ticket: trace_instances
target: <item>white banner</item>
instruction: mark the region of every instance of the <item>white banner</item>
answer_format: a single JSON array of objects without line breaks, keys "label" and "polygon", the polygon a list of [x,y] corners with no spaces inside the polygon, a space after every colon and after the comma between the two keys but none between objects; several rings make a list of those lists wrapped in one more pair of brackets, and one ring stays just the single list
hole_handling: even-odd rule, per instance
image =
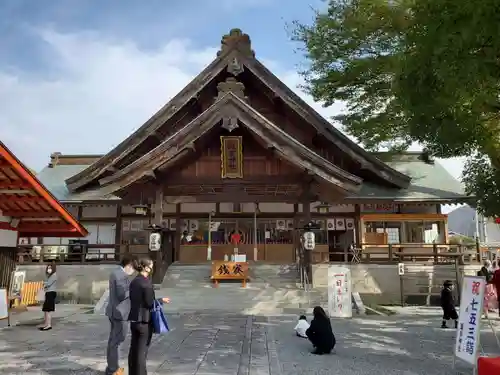
[{"label": "white banner", "polygon": [[457,333],[456,331],[455,356],[472,365],[476,366],[479,346],[481,317],[483,313],[484,296],[486,285],[486,281],[484,277],[470,276],[465,276],[462,281],[461,301],[460,306]]},{"label": "white banner", "polygon": [[330,265],[328,269],[328,308],[330,317],[352,318],[352,290],[350,269],[343,266]]}]

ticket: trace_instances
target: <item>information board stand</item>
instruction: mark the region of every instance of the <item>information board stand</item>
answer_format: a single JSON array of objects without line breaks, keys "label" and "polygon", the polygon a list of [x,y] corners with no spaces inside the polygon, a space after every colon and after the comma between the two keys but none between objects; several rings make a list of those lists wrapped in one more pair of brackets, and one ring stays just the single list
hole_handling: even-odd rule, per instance
[{"label": "information board stand", "polygon": [[328,268],[328,308],[330,317],[352,318],[352,289],[350,268],[343,266],[330,265]]},{"label": "information board stand", "polygon": [[473,374],[477,374],[477,363],[480,345],[481,319],[483,314],[485,287],[486,289],[486,281],[484,277],[472,276],[465,276],[462,281],[461,296],[457,331],[454,349],[454,368],[455,366],[455,358],[458,358],[467,363],[473,366]]},{"label": "information board stand", "polygon": [[500,349],[500,342],[494,328],[488,316],[488,312],[484,310],[484,299],[486,288],[486,278],[478,276],[465,276],[462,281],[461,296],[459,315],[454,351],[453,362],[453,368],[455,371],[455,360],[458,358],[467,363],[473,366],[473,374],[477,375],[477,367],[479,356],[482,350],[480,341],[481,331],[481,324],[483,313],[495,337],[498,346]]},{"label": "information board stand", "polygon": [[7,319],[8,325],[9,327],[10,325],[9,302],[8,294],[6,289],[0,289],[0,320],[2,320]]}]

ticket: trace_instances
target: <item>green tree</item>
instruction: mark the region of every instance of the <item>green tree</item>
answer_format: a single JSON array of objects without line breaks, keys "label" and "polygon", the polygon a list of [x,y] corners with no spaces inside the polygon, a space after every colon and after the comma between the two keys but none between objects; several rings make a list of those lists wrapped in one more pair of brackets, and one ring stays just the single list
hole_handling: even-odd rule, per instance
[{"label": "green tree", "polygon": [[339,100],[346,102],[346,111],[335,118],[347,133],[362,142],[367,149],[375,150],[385,147],[396,151],[405,149],[417,141],[433,156],[443,158],[467,155],[468,160],[463,177],[467,192],[478,197],[478,208],[486,215],[500,215],[500,99],[500,2],[493,0],[470,2],[461,0],[329,0],[325,11],[317,12],[313,25],[295,23],[292,36],[303,45],[309,65],[303,74],[306,80],[305,89],[318,101],[323,101],[326,107]]}]

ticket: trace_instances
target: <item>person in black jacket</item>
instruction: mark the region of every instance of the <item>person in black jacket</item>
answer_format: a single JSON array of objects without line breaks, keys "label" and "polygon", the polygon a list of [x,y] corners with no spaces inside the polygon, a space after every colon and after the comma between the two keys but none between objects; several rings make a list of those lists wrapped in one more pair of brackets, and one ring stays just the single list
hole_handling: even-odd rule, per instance
[{"label": "person in black jacket", "polygon": [[443,288],[441,292],[441,296],[440,301],[443,312],[443,315],[441,328],[448,328],[446,322],[451,319],[453,319],[455,323],[455,329],[458,325],[458,315],[455,308],[455,302],[453,296],[453,284],[451,280],[446,280],[443,285]]},{"label": "person in black jacket", "polygon": [[[128,375],[147,375],[146,362],[148,349],[151,342],[153,331],[153,323],[151,317],[151,310],[154,306],[155,294],[152,283],[149,277],[153,269],[153,261],[148,258],[144,258],[137,262],[136,269],[139,273],[130,284],[130,311],[129,316],[131,335],[131,341],[128,359]],[[161,298],[157,300],[162,304],[171,302],[169,298]]]},{"label": "person in black jacket", "polygon": [[331,323],[323,308],[316,306],[313,310],[313,318],[309,327],[306,331],[306,335],[313,345],[314,349],[313,354],[329,354],[333,349],[336,343],[336,340],[332,330]]}]

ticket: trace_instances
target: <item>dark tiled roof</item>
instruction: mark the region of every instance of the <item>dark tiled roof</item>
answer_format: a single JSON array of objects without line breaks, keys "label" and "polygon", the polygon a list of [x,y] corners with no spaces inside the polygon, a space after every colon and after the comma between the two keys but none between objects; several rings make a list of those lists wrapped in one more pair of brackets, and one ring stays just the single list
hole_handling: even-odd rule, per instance
[{"label": "dark tiled roof", "polygon": [[[394,189],[383,187],[369,183],[364,183],[360,191],[349,198],[354,199],[374,199],[404,201],[410,202],[415,201],[458,202],[470,200],[465,194],[462,184],[448,173],[446,169],[437,161],[431,163],[421,160],[421,153],[408,153],[393,155],[378,153],[378,157],[392,167],[402,173],[412,177],[411,185],[406,189]],[[37,176],[56,198],[62,201],[114,200],[119,198],[113,195],[104,195],[98,190],[90,190],[74,194],[70,193],[66,186],[65,180],[85,169],[89,165],[57,165],[53,167],[45,167]]]}]

